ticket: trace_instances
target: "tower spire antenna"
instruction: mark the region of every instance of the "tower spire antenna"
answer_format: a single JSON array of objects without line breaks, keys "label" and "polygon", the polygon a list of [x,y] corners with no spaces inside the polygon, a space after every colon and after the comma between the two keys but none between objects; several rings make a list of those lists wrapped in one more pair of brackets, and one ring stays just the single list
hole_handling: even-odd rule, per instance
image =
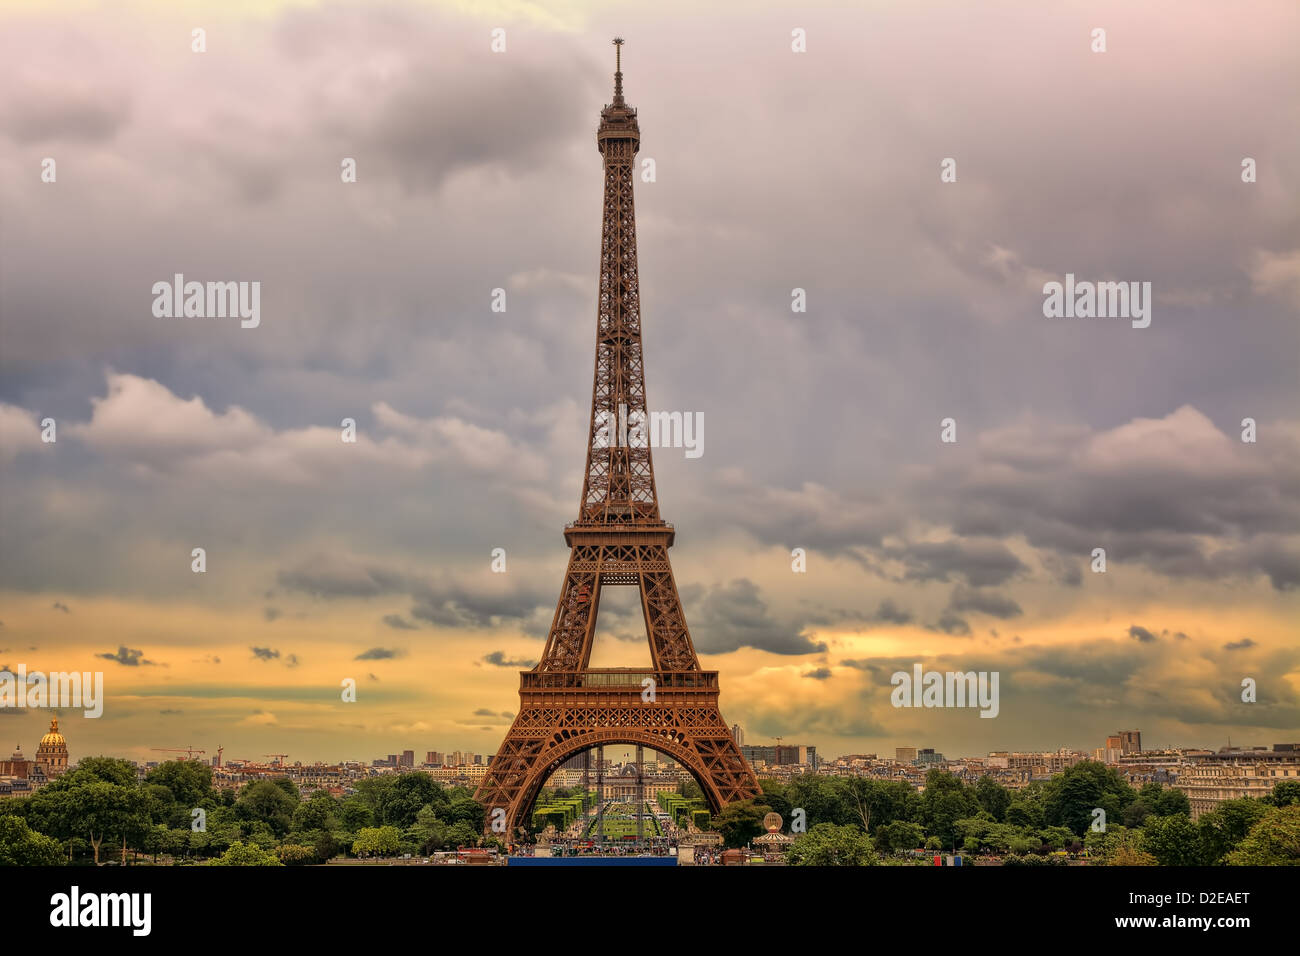
[{"label": "tower spire antenna", "polygon": [[622,106],[624,102],[622,87],[621,56],[621,47],[625,41],[622,37],[615,37],[612,42],[616,49],[616,65],[614,99],[614,104]]}]

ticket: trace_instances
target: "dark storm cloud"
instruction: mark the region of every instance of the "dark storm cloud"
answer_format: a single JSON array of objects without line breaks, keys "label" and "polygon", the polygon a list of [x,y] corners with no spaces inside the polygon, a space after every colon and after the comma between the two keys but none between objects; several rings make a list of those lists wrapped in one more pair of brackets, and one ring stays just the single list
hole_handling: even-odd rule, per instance
[{"label": "dark storm cloud", "polygon": [[414,595],[416,602],[410,609],[410,617],[443,627],[462,628],[480,628],[493,626],[502,621],[519,621],[531,617],[547,602],[540,592],[509,591],[502,593],[473,590],[456,585],[432,587],[423,593]]},{"label": "dark storm cloud", "polygon": [[825,644],[811,641],[799,628],[784,624],[770,616],[758,588],[751,580],[741,578],[701,593],[699,588],[683,588],[683,601],[689,604],[687,615],[696,649],[702,653],[717,654],[748,647],[784,655],[799,655],[826,651]]},{"label": "dark storm cloud", "polygon": [[303,563],[299,568],[280,571],[277,577],[279,585],[288,590],[300,591],[321,598],[369,597],[402,592],[411,587],[411,582],[405,575],[376,565],[367,565],[320,556]]},{"label": "dark storm cloud", "polygon": [[807,623],[821,627],[835,627],[847,624],[861,625],[866,628],[882,625],[902,626],[912,622],[915,616],[912,612],[900,607],[891,599],[883,599],[873,612],[865,613],[859,610],[843,608],[820,609],[814,602],[804,601],[800,602],[802,606],[807,608]]},{"label": "dark storm cloud", "polygon": [[495,651],[483,656],[482,662],[498,667],[521,669],[530,669],[536,666],[537,661],[522,659],[508,659],[503,651]]},{"label": "dark storm cloud", "polygon": [[1079,558],[1070,559],[1045,551],[1038,556],[1045,571],[1058,583],[1068,587],[1077,588],[1083,583],[1083,560]]},{"label": "dark storm cloud", "polygon": [[901,529],[902,520],[884,501],[857,496],[849,497],[828,488],[807,484],[795,490],[763,485],[753,479],[731,471],[725,471],[714,477],[714,492],[702,517],[711,524],[718,522],[744,527],[763,543],[817,550],[834,554],[853,553],[860,548],[879,548],[884,537]]},{"label": "dark storm cloud", "polygon": [[485,708],[479,708],[473,712],[473,717],[499,718],[507,721],[514,719],[514,714],[510,712],[498,712]]},{"label": "dark storm cloud", "polygon": [[927,629],[940,631],[953,636],[968,636],[971,632],[968,622],[964,619],[951,611],[945,610],[934,625],[926,625]]},{"label": "dark storm cloud", "polygon": [[[338,130],[353,141],[367,143],[368,176],[394,176],[410,190],[438,190],[448,179],[465,170],[493,170],[509,176],[548,159],[548,155],[564,148],[587,132],[587,125],[572,107],[575,91],[583,88],[591,79],[574,59],[561,61],[561,68],[525,63],[504,71],[488,60],[466,70],[467,64],[452,65],[435,58],[412,68],[391,90],[375,113],[353,128]],[[337,114],[320,120],[326,127],[342,127]],[[474,97],[465,96],[466,84],[472,84]]]},{"label": "dark storm cloud", "polygon": [[978,587],[1003,584],[1012,577],[1026,570],[1024,564],[1002,543],[994,541],[954,539],[942,542],[917,542],[902,548],[885,548],[882,552],[884,556],[901,562],[905,565],[904,580],[948,582],[954,576],[964,577],[971,585]]},{"label": "dark storm cloud", "polygon": [[899,607],[891,600],[885,598],[879,605],[876,611],[872,614],[870,619],[875,622],[899,625],[908,624],[913,618],[912,613]]},{"label": "dark storm cloud", "polygon": [[953,590],[948,606],[948,610],[981,613],[1001,619],[1008,619],[1020,616],[1023,612],[1019,604],[1005,595],[980,589],[974,589],[959,585]]},{"label": "dark storm cloud", "polygon": [[249,648],[256,660],[269,661],[280,658],[281,655],[279,650],[254,646]]},{"label": "dark storm cloud", "polygon": [[96,657],[118,663],[125,666],[134,667],[144,665],[154,665],[156,662],[144,658],[142,649],[130,649],[121,645],[116,653],[99,653]]},{"label": "dark storm cloud", "polygon": [[398,614],[389,614],[382,617],[382,622],[387,626],[394,629],[405,630],[418,630],[417,626],[407,621]]},{"label": "dark storm cloud", "polygon": [[1009,659],[1016,662],[1013,666],[1077,682],[1085,686],[1113,689],[1121,687],[1139,671],[1145,660],[1143,652],[1123,643],[1100,641],[1089,644],[1072,644],[1057,648],[1036,646],[1013,652]]},{"label": "dark storm cloud", "polygon": [[[277,579],[280,587],[327,599],[362,598],[404,593],[412,600],[409,617],[437,626],[459,628],[482,628],[507,620],[519,622],[530,619],[553,599],[515,578],[496,574],[488,584],[465,584],[447,575],[433,580],[371,562],[344,556],[318,558],[295,569],[280,571]],[[382,619],[388,626],[398,629],[414,628],[400,616],[389,614]]]},{"label": "dark storm cloud", "polygon": [[1132,625],[1128,630],[1128,635],[1142,643],[1149,643],[1157,641],[1156,635],[1146,628],[1138,625]]},{"label": "dark storm cloud", "polygon": [[[1042,424],[1000,429],[981,436],[975,456],[960,471],[947,466],[934,469],[916,486],[962,534],[1024,535],[1029,543],[1075,566],[1088,559],[1094,547],[1105,547],[1109,566],[1137,563],[1169,576],[1214,579],[1253,573],[1265,573],[1276,590],[1288,590],[1300,583],[1300,551],[1293,537],[1300,529],[1300,500],[1292,490],[1300,485],[1300,446],[1286,429],[1276,434],[1270,447],[1254,447],[1220,431],[1201,411],[1185,405],[1161,419],[1139,419],[1107,432],[1086,433]],[[1219,546],[1206,549],[1204,537],[1218,537]],[[1023,460],[1026,445],[1035,449],[1033,461]]]},{"label": "dark storm cloud", "polygon": [[76,89],[65,86],[58,76],[44,76],[36,84],[9,89],[7,98],[0,102],[0,129],[16,143],[41,145],[49,143],[88,144],[112,139],[127,122],[130,115],[130,98],[124,91],[90,86]]},{"label": "dark storm cloud", "polygon": [[828,680],[834,675],[830,668],[823,667],[806,672],[801,675],[803,678],[819,680]]},{"label": "dark storm cloud", "polygon": [[[1220,724],[1291,730],[1300,725],[1300,696],[1284,681],[1272,681],[1258,704],[1242,704],[1240,680],[1229,670],[1222,680],[1207,681],[1200,668],[1207,665],[1216,672],[1230,665],[1213,650],[1192,651],[1167,645],[1162,654],[1159,644],[1138,646],[1125,642],[1098,640],[1055,647],[1034,647],[1012,650],[992,666],[1002,672],[1003,716],[1022,693],[1024,711],[1051,714],[1121,710],[1146,724],[1167,720],[1202,726]],[[1285,649],[1257,663],[1261,674],[1286,674],[1300,664],[1300,650]],[[1036,673],[1054,678],[1046,685],[1019,679]]]},{"label": "dark storm cloud", "polygon": [[[975,587],[996,586],[1033,573],[1002,540],[1022,535],[1038,552],[1039,563],[1052,580],[1069,587],[1079,587],[1094,548],[1104,547],[1111,570],[1136,564],[1168,577],[1219,580],[1262,573],[1279,592],[1300,586],[1300,453],[1300,440],[1289,425],[1280,427],[1267,448],[1234,441],[1198,410],[1185,405],[1159,419],[1139,419],[1112,429],[1099,431],[1032,421],[980,433],[960,465],[940,464],[916,469],[908,486],[880,491],[875,499],[828,489],[816,497],[817,510],[800,493],[756,488],[731,476],[719,479],[718,493],[740,489],[739,499],[762,507],[761,517],[742,509],[729,517],[769,544],[786,544],[794,540],[851,556],[887,578],[886,560],[902,564],[904,582],[962,580]],[[828,514],[923,513],[960,534],[946,541],[880,545],[881,527],[855,529],[852,520],[832,532],[811,521],[801,536],[778,530],[823,510]]]},{"label": "dark storm cloud", "polygon": [[405,650],[395,648],[373,647],[355,656],[354,660],[381,660],[392,659],[405,655]]},{"label": "dark storm cloud", "polygon": [[1224,644],[1223,648],[1228,651],[1234,651],[1248,649],[1257,646],[1255,641],[1249,638],[1246,638],[1241,640]]}]

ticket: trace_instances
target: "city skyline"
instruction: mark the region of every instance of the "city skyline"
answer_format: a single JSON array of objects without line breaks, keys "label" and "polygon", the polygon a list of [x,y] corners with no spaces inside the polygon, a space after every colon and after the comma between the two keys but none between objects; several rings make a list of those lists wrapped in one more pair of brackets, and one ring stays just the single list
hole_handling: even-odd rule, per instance
[{"label": "city skyline", "polygon": [[[150,747],[224,747],[231,757],[282,750],[306,760],[391,752],[393,740],[493,753],[519,707],[518,673],[538,661],[565,563],[559,532],[579,501],[596,291],[600,197],[592,118],[609,96],[608,36],[627,35],[626,83],[655,177],[636,181],[649,407],[699,417],[702,454],[656,450],[663,516],[683,529],[671,556],[702,668],[721,672],[721,711],[757,744],[783,736],[836,755],[922,745],[950,755],[1095,746],[1123,725],[1175,746],[1272,745],[1300,729],[1300,382],[1300,240],[1295,203],[1294,5],[1263,2],[1225,45],[1214,17],[1168,17],[1113,1],[1046,22],[1029,1],[1007,3],[997,30],[953,4],[942,18],[897,3],[856,11],[703,12],[684,32],[660,11],[412,3],[376,19],[354,4],[76,6],[77,17],[16,3],[0,13],[0,157],[5,305],[0,335],[0,667],[104,672],[104,716],[59,710],[73,752],[146,759]],[[1045,317],[1043,286],[1072,276],[1152,283],[1151,324]],[[967,709],[894,707],[890,675],[917,667],[1000,675],[997,719]],[[153,288],[176,277],[261,284],[258,324],[155,311]],[[606,596],[592,666],[646,665],[639,607]],[[40,738],[51,712],[0,710],[0,745]],[[1108,25],[1110,50],[1088,49],[1093,18]],[[949,55],[970,46],[983,52],[978,72]],[[206,20],[206,51],[190,47],[196,16]],[[791,50],[791,29],[807,31],[807,52]],[[1258,180],[1242,181],[1243,156],[1258,162]],[[57,182],[41,180],[44,158],[58,160]],[[1198,127],[1174,122],[1197,102]]]},{"label": "city skyline", "polygon": [[[414,767],[431,765],[427,755],[435,753],[449,759],[459,754],[469,758],[479,757],[485,766],[493,755],[491,751],[445,747],[433,750],[415,740],[416,746],[382,747],[371,753],[305,757],[287,753],[283,766],[322,764],[326,765],[357,764],[368,766],[405,753],[414,754]],[[889,755],[905,750],[937,752],[948,761],[979,760],[1000,753],[1054,753],[1065,751],[1087,755],[1106,749],[1107,740],[1117,735],[1109,732],[1099,742],[1067,743],[1044,747],[1001,745],[979,753],[948,751],[924,741],[877,747],[873,751],[881,761],[892,759]],[[1140,752],[1185,751],[1205,751],[1209,752],[1267,750],[1280,743],[1294,744],[1283,735],[1276,740],[1227,740],[1220,743],[1175,742],[1142,739]],[[181,758],[158,755],[160,750],[186,752],[187,746],[173,748],[137,747],[126,753],[82,751],[73,740],[68,745],[72,765],[81,757],[94,756],[124,757],[144,766]],[[817,750],[820,762],[828,762],[869,752],[825,751],[814,740],[802,741],[783,735],[757,741],[747,736],[743,749],[783,747],[787,749],[810,747]],[[277,764],[275,753],[240,754],[223,745],[223,762],[247,762],[269,767]],[[606,747],[606,760],[634,759],[635,747],[619,744]],[[216,758],[214,749],[190,746],[190,758],[212,765]],[[60,719],[58,709],[31,712],[45,717],[44,727],[48,728],[50,718]],[[672,760],[671,756],[646,748],[647,760]],[[24,746],[20,739],[15,741],[15,749],[30,753],[33,748]],[[441,762],[446,766],[463,765],[449,760]],[[476,762],[468,759],[465,766]]]}]

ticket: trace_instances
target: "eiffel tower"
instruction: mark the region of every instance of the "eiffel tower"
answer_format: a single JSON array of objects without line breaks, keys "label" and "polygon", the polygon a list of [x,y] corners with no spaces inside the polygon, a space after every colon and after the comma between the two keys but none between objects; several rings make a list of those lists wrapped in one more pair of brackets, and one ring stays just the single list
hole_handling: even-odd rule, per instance
[{"label": "eiffel tower", "polygon": [[[615,39],[616,65],[613,102],[602,109],[596,140],[604,162],[603,220],[593,396],[584,482],[577,520],[566,526],[564,535],[571,554],[542,659],[531,671],[521,672],[519,711],[475,796],[487,808],[485,830],[513,840],[546,779],[570,757],[609,745],[648,747],[682,764],[699,783],[711,810],[761,794],[756,777],[741,754],[718,707],[718,672],[701,670],[681,606],[668,555],[675,529],[660,517],[649,441],[627,434],[627,424],[647,423],[633,197],[634,157],[640,145],[637,113],[623,99],[620,39]],[[653,669],[589,667],[602,587],[639,587]]]}]

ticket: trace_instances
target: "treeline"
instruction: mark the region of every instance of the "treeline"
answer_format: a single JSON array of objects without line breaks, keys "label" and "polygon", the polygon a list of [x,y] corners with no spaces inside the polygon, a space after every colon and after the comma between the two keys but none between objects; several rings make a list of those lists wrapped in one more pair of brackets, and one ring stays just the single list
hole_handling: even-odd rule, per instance
[{"label": "treeline", "polygon": [[358,781],[356,794],[339,799],[319,790],[305,800],[294,783],[286,778],[251,782],[236,790],[213,788],[211,767],[191,760],[161,763],[138,782],[134,765],[116,758],[96,757],[82,759],[76,767],[28,797],[0,801],[0,865],[47,865],[169,859],[177,863],[266,865],[322,863],[337,856],[389,856],[404,853],[419,854],[480,844],[485,812],[466,787],[443,789],[423,772],[379,776]]},{"label": "treeline", "polygon": [[[730,847],[743,847],[763,832],[762,819],[767,812],[780,812],[788,828],[798,818],[805,829],[788,853],[791,863],[856,865],[907,861],[916,849],[1000,856],[1008,864],[1038,864],[1061,860],[1058,852],[1086,853],[1091,863],[1127,865],[1300,865],[1300,781],[1279,781],[1268,798],[1230,800],[1193,822],[1185,793],[1153,782],[1135,790],[1112,767],[1086,760],[1047,780],[1013,791],[985,776],[972,785],[945,771],[931,770],[920,793],[905,782],[853,777],[804,776],[787,783],[761,779],[762,797],[729,805],[711,821]],[[699,791],[692,782],[682,789],[689,796]]]},{"label": "treeline", "polygon": [[[788,855],[791,863],[810,865],[856,865],[910,862],[916,849],[995,855],[1012,865],[1058,861],[1057,851],[1088,854],[1090,862],[1117,865],[1300,865],[1300,780],[1278,781],[1268,798],[1228,800],[1193,823],[1185,793],[1152,782],[1134,790],[1114,769],[1087,760],[1046,781],[1011,791],[987,776],[971,786],[952,774],[931,770],[921,793],[902,781],[808,775],[785,783],[762,779],[763,796],[730,805],[710,820],[729,846],[742,847],[764,832],[761,819],[772,810],[803,827]],[[424,773],[377,776],[357,782],[357,792],[339,800],[321,791],[305,799],[289,779],[255,781],[238,789],[214,789],[209,766],[183,761],[163,763],[138,782],[134,766],[122,759],[92,757],[29,797],[0,800],[0,865],[54,865],[147,860],[224,865],[284,865],[322,863],[339,856],[425,855],[438,850],[483,844],[484,811],[467,788],[443,789]],[[687,801],[702,796],[692,781],[679,788]],[[542,794],[545,799],[569,796],[559,789]]]}]

